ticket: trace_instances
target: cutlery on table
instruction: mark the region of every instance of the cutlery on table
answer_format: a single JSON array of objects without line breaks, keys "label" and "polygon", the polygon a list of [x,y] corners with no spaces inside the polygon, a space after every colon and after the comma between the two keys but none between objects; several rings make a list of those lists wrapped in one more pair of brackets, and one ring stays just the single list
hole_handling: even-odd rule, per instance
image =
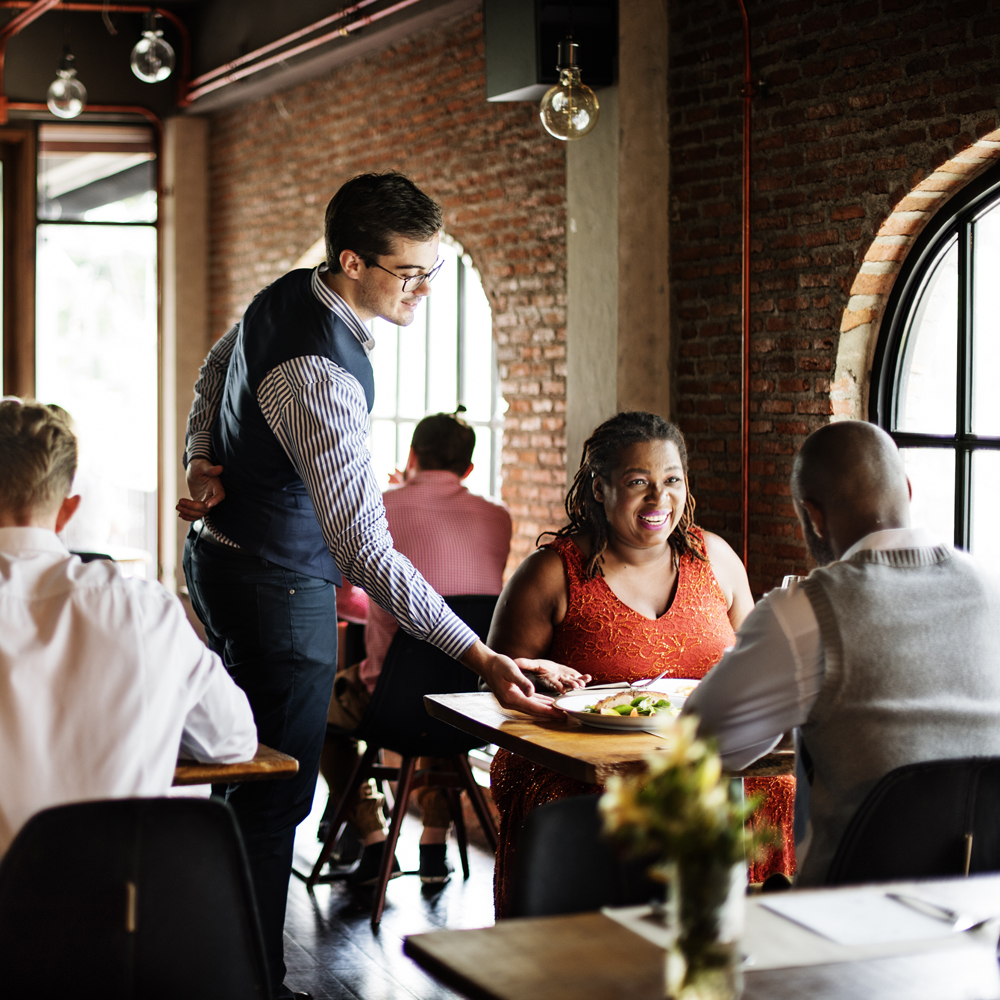
[{"label": "cutlery on table", "polygon": [[670,669],[669,667],[655,678],[639,680],[630,686],[634,689],[638,689],[641,687],[648,688],[657,681],[666,676]]},{"label": "cutlery on table", "polygon": [[998,914],[982,919],[959,912],[920,897],[899,893],[886,893],[886,897],[926,916],[943,921],[952,925],[952,930],[956,932],[963,932],[977,929],[987,923],[998,918]]}]

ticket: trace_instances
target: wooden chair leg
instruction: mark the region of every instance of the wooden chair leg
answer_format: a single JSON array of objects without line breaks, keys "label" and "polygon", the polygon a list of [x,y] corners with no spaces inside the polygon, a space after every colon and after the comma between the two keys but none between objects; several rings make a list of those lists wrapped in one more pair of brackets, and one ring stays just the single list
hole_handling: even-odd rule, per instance
[{"label": "wooden chair leg", "polygon": [[478,819],[483,832],[493,852],[496,853],[498,845],[498,832],[491,813],[482,788],[476,781],[466,754],[455,757],[457,769]]},{"label": "wooden chair leg", "polygon": [[450,788],[441,790],[446,794],[455,828],[464,879],[469,880],[470,872],[468,860],[468,842],[461,797],[461,789]]},{"label": "wooden chair leg", "polygon": [[393,859],[407,805],[417,759],[413,757],[404,757],[401,763],[389,833],[385,844],[379,876],[375,888],[375,894],[371,926],[373,931],[377,931],[384,911],[387,886],[390,877]]},{"label": "wooden chair leg", "polygon": [[366,777],[379,749],[369,747],[358,761],[350,780],[339,802],[324,845],[310,875],[305,879],[307,887],[311,889],[317,883],[321,871],[332,853],[338,837],[345,822],[353,800],[362,782]]}]

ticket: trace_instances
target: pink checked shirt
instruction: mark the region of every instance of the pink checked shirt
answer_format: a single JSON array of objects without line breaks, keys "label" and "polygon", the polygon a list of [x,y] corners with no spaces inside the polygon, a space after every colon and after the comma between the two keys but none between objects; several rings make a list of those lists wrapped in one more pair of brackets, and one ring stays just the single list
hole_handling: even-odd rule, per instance
[{"label": "pink checked shirt", "polygon": [[[416,472],[402,485],[386,491],[383,497],[389,529],[396,550],[407,556],[435,590],[445,596],[473,594],[499,594],[503,586],[502,576],[509,552],[512,529],[510,516],[503,506],[468,491],[455,473],[443,469]],[[360,677],[370,691],[374,690],[384,659],[398,626],[394,618],[372,602],[370,606],[365,638],[367,656],[360,666]]]}]

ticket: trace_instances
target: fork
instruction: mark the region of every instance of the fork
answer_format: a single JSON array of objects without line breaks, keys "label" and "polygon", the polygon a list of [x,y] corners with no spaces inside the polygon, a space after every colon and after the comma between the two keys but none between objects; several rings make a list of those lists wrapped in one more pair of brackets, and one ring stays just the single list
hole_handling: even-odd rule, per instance
[{"label": "fork", "polygon": [[646,680],[642,680],[635,682],[630,686],[634,689],[638,689],[641,687],[649,688],[652,684],[661,679],[669,672],[670,668],[669,667],[661,673],[661,674],[654,678]]}]

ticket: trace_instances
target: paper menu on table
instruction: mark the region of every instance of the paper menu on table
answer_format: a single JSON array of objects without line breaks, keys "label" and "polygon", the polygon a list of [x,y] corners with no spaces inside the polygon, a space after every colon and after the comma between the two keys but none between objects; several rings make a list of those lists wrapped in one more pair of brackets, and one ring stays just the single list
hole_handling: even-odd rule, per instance
[{"label": "paper menu on table", "polygon": [[951,924],[915,911],[879,893],[832,892],[828,893],[802,893],[790,892],[759,900],[760,905],[836,943],[848,946],[946,938],[954,934]]}]

